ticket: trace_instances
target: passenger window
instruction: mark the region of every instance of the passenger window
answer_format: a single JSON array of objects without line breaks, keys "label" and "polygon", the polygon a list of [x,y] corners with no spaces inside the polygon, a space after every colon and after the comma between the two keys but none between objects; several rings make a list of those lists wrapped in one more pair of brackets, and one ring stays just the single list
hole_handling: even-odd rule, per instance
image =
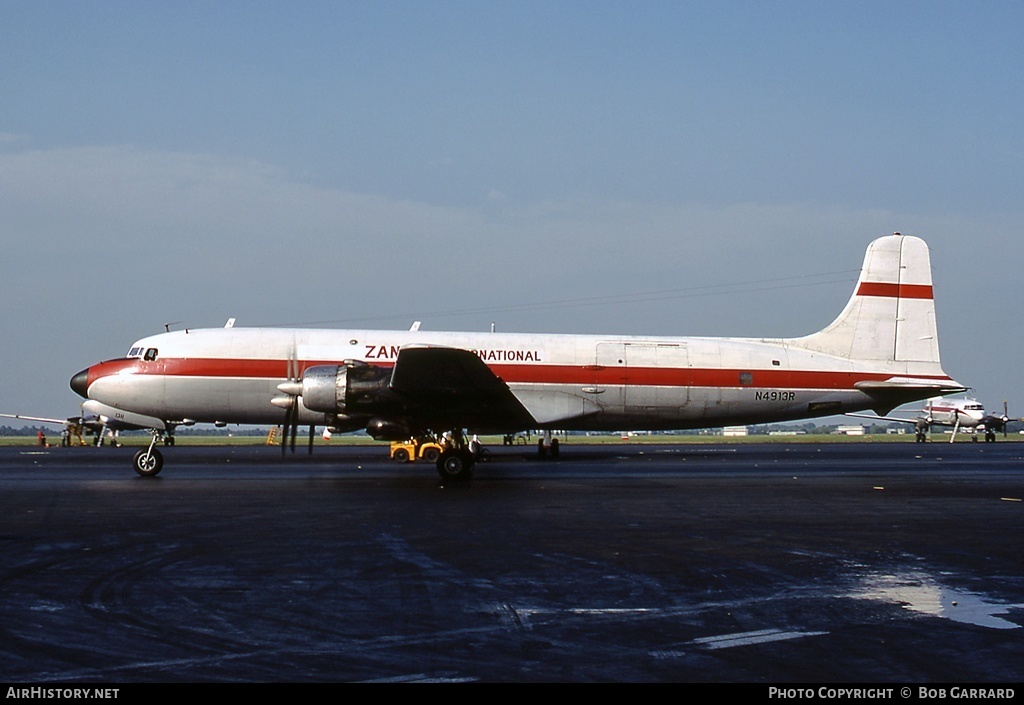
[{"label": "passenger window", "polygon": [[157,352],[158,352],[156,348],[150,348],[145,351],[144,360],[148,361],[152,361],[156,360],[157,356]]}]

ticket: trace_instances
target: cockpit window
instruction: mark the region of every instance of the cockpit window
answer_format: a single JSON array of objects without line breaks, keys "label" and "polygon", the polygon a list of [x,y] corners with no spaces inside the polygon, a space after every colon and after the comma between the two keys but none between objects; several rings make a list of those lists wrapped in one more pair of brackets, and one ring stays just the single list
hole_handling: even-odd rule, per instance
[{"label": "cockpit window", "polygon": [[144,348],[138,347],[132,347],[126,356],[126,357],[130,358],[141,357]]},{"label": "cockpit window", "polygon": [[144,360],[148,361],[152,361],[157,359],[157,352],[158,352],[156,348],[150,348],[146,350],[144,356]]}]

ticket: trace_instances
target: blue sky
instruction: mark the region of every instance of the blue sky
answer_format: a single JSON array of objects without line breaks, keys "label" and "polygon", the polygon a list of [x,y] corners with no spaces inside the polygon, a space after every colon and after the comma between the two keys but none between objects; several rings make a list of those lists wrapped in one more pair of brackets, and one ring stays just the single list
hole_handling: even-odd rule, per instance
[{"label": "blue sky", "polygon": [[419,318],[427,328],[592,333],[783,336],[805,334],[826,325],[845,303],[869,240],[896,230],[923,236],[932,247],[942,355],[948,373],[974,387],[981,402],[1024,414],[1024,387],[1017,376],[1022,257],[1024,6],[1015,2],[291,2],[57,2],[9,0],[0,4],[0,216],[6,246],[0,276],[6,376],[0,382],[0,411],[63,416],[78,409],[68,378],[89,363],[123,354],[131,342],[172,322],[200,326],[312,323],[337,326],[404,327]]}]

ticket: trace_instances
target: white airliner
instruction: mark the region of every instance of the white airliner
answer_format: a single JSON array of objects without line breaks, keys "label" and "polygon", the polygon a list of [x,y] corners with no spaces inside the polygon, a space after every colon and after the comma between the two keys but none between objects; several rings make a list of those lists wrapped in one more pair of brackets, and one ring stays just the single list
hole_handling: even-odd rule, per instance
[{"label": "white airliner", "polygon": [[474,462],[463,432],[510,433],[530,429],[617,431],[698,428],[783,421],[871,410],[882,415],[905,403],[967,389],[943,372],[939,354],[929,252],[924,240],[896,233],[871,242],[852,297],[836,320],[819,332],[799,338],[708,338],[448,332],[306,329],[232,327],[174,331],[143,338],[132,345],[126,357],[98,363],[73,376],[70,387],[87,399],[82,409],[116,421],[154,429],[153,444],[137,453],[133,466],[140,475],[157,475],[164,462],[154,443],[178,425],[197,422],[267,424],[299,425],[323,425],[337,431],[365,430],[378,441],[445,433],[456,439],[436,464],[444,479],[469,478]]},{"label": "white airliner", "polygon": [[952,428],[950,443],[954,442],[958,431],[963,430],[972,435],[972,440],[977,441],[979,431],[985,433],[985,442],[995,442],[997,432],[1001,431],[1006,435],[1006,428],[1009,421],[1007,402],[1004,401],[1004,410],[1002,416],[986,413],[983,405],[973,398],[951,398],[936,397],[928,400],[919,416],[913,419],[894,416],[872,416],[861,414],[848,414],[855,417],[914,424],[917,442],[926,442],[928,433],[934,425]]}]

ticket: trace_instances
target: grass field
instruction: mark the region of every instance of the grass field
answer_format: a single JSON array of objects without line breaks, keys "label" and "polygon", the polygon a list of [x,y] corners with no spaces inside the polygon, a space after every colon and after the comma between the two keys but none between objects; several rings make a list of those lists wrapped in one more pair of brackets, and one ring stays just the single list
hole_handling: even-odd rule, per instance
[{"label": "grass field", "polygon": [[[581,445],[604,444],[610,445],[635,444],[689,444],[693,445],[729,443],[742,444],[777,443],[797,444],[812,443],[914,443],[914,433],[899,434],[871,434],[859,436],[832,434],[727,436],[717,435],[632,435],[627,438],[617,435],[583,435],[559,436],[560,443]],[[264,445],[268,442],[265,436],[224,436],[180,435],[176,437],[176,446],[241,446]],[[385,445],[365,435],[336,435],[326,442],[318,433],[314,438],[314,446]],[[38,446],[38,439],[34,436],[0,437],[0,447],[21,446]],[[126,446],[147,446],[151,438],[146,435],[121,436],[120,442]],[[502,446],[501,436],[481,436],[480,441],[487,446]],[[1011,434],[1006,437],[999,436],[998,442],[1023,442],[1024,436]],[[931,442],[947,442],[949,433],[932,433]],[[305,447],[309,439],[301,432],[296,440],[296,447]],[[46,438],[51,447],[60,445],[59,433]],[[523,445],[536,445],[538,435],[531,435]],[[958,442],[970,442],[970,436],[961,433]]]}]

